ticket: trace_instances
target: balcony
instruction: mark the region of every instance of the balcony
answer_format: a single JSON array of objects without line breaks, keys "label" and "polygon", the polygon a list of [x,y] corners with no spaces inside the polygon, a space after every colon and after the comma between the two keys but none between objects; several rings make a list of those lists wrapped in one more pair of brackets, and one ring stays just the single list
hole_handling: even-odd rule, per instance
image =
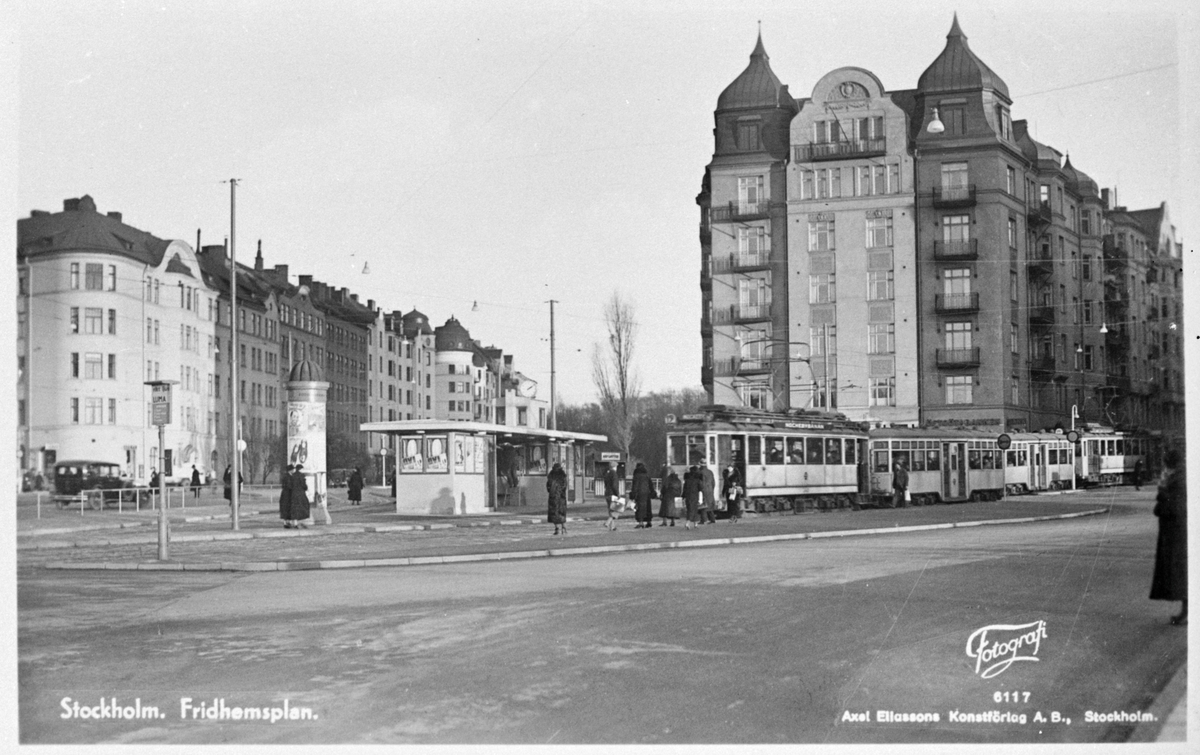
[{"label": "balcony", "polygon": [[1114,350],[1123,351],[1128,349],[1130,345],[1130,339],[1127,331],[1123,329],[1110,329],[1105,335],[1105,340],[1106,346],[1110,351]]},{"label": "balcony", "polygon": [[1106,388],[1110,390],[1114,390],[1120,393],[1127,393],[1130,391],[1131,381],[1127,375],[1108,374],[1106,377]]},{"label": "balcony", "polygon": [[934,241],[934,258],[938,260],[973,260],[978,258],[977,244],[979,240],[971,239],[969,240],[943,241]]},{"label": "balcony", "polygon": [[711,292],[712,288],[712,277],[706,270],[702,270],[700,274],[700,289],[704,292]]},{"label": "balcony", "polygon": [[1053,304],[1043,304],[1041,305],[1031,305],[1029,311],[1029,320],[1031,324],[1037,325],[1050,326],[1054,325],[1056,318],[1055,310]]},{"label": "balcony", "polygon": [[935,296],[935,311],[940,314],[949,313],[953,314],[969,312],[975,312],[979,310],[979,292],[947,294],[939,294]]},{"label": "balcony", "polygon": [[711,211],[711,218],[713,223],[727,223],[769,218],[772,209],[784,207],[781,203],[773,203],[763,200],[756,202],[731,202],[723,206],[712,206]]},{"label": "balcony", "polygon": [[770,250],[756,250],[731,254],[724,258],[714,257],[713,262],[713,269],[715,274],[722,274],[766,270],[770,268]]},{"label": "balcony", "polygon": [[730,316],[734,323],[745,323],[759,321],[769,321],[771,318],[769,304],[760,304],[758,305],[732,305],[730,308]]},{"label": "balcony", "polygon": [[1048,276],[1053,274],[1054,268],[1054,261],[1052,253],[1048,251],[1034,247],[1029,250],[1027,268],[1030,273],[1043,276]]},{"label": "balcony", "polygon": [[1031,357],[1029,364],[1029,368],[1031,372],[1042,376],[1052,375],[1056,370],[1056,361],[1053,354],[1043,354]]},{"label": "balcony", "polygon": [[761,357],[740,359],[732,358],[716,360],[714,367],[714,374],[719,377],[734,377],[746,375],[770,373],[772,366],[770,360]]},{"label": "balcony", "polygon": [[938,368],[955,368],[978,367],[980,363],[980,347],[971,348],[941,349],[936,349],[936,360]]},{"label": "balcony", "polygon": [[886,138],[872,139],[805,144],[794,146],[794,156],[796,162],[812,162],[878,156],[886,155]]},{"label": "balcony", "polygon": [[1031,204],[1027,205],[1027,220],[1030,226],[1041,226],[1048,225],[1052,219],[1052,212],[1048,201],[1042,201],[1035,204]]},{"label": "balcony", "polygon": [[706,337],[711,338],[713,331],[713,324],[711,319],[704,315],[701,320],[701,331],[702,337]]},{"label": "balcony", "polygon": [[966,186],[946,186],[934,187],[931,192],[933,206],[940,208],[967,207],[976,204],[976,187],[973,183]]}]

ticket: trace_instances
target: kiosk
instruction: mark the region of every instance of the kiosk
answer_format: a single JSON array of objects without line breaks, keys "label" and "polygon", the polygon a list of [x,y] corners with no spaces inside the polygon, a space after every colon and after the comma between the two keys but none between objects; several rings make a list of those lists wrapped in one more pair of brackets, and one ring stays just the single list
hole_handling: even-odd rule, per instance
[{"label": "kiosk", "polygon": [[459,515],[487,513],[505,508],[544,502],[546,494],[546,475],[555,463],[560,463],[568,477],[568,501],[581,503],[584,490],[584,446],[607,441],[607,436],[467,421],[433,420],[405,420],[363,423],[360,431],[389,434],[396,437],[394,465],[389,471],[396,476],[396,512],[402,514]]}]

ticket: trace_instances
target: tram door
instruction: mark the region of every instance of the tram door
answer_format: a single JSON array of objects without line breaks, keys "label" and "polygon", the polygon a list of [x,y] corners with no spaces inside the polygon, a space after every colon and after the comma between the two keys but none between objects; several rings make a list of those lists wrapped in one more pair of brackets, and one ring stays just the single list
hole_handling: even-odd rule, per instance
[{"label": "tram door", "polygon": [[716,436],[717,446],[717,468],[713,470],[718,480],[722,478],[725,469],[731,464],[737,469],[742,480],[746,481],[745,456],[745,435],[727,435],[723,434]]},{"label": "tram door", "polygon": [[943,497],[947,500],[955,500],[965,497],[966,493],[965,467],[966,453],[964,442],[944,442],[943,447],[943,457],[945,461],[943,469]]},{"label": "tram door", "polygon": [[1031,461],[1035,469],[1034,473],[1036,476],[1036,490],[1045,490],[1048,486],[1047,482],[1046,447],[1044,443],[1033,444],[1031,451],[1033,457]]}]

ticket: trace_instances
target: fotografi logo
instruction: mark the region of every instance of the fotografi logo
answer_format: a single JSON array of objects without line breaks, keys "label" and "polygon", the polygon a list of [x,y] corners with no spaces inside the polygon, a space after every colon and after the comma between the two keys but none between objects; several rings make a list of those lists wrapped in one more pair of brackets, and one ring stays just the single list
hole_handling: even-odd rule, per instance
[{"label": "fotografi logo", "polygon": [[1032,623],[1017,625],[999,624],[982,627],[970,635],[966,647],[967,656],[976,660],[975,672],[985,679],[993,678],[1006,670],[1017,661],[1039,661],[1038,655],[1041,640],[1048,637],[1044,619]]}]

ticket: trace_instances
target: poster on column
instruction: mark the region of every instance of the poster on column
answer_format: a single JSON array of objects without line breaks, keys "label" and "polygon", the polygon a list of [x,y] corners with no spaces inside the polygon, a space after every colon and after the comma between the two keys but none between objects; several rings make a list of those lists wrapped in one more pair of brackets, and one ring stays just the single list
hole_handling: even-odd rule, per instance
[{"label": "poster on column", "polygon": [[288,457],[287,463],[293,465],[298,464],[303,465],[305,473],[310,475],[326,471],[326,417],[325,404],[316,402],[288,401],[288,427],[287,431]]}]

